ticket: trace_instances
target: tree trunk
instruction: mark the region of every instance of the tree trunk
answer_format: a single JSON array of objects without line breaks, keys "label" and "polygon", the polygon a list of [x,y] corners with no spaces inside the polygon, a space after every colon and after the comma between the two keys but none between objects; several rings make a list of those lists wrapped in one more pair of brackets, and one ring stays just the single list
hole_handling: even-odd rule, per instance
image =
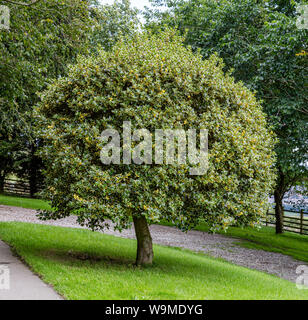
[{"label": "tree trunk", "polygon": [[146,219],[144,216],[133,216],[134,227],[137,240],[137,250],[136,265],[151,265],[153,260],[153,255],[152,240]]},{"label": "tree trunk", "polygon": [[276,227],[276,234],[280,234],[283,233],[283,206],[282,201],[287,188],[285,176],[281,168],[279,166],[278,168],[278,172],[277,181],[274,192],[275,207]]},{"label": "tree trunk", "polygon": [[36,149],[34,145],[32,144],[30,147],[30,160],[29,177],[30,195],[30,196],[32,199],[35,195],[37,191],[37,158],[35,154]]},{"label": "tree trunk", "polygon": [[283,208],[282,201],[283,195],[280,194],[278,190],[275,190],[274,194],[275,202],[275,208],[276,226],[276,234],[280,234],[283,233]]}]

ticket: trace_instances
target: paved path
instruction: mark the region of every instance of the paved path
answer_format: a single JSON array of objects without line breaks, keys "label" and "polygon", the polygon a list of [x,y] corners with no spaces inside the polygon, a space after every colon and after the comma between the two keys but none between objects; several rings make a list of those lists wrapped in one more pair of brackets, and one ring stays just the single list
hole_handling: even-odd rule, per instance
[{"label": "paved path", "polygon": [[[195,251],[203,252],[214,257],[222,258],[232,263],[272,274],[277,276],[294,282],[298,276],[295,271],[298,265],[307,265],[307,263],[293,259],[292,257],[278,253],[263,251],[264,250],[249,249],[236,245],[244,240],[233,238],[217,234],[209,234],[205,232],[195,231],[194,230],[184,233],[175,228],[157,225],[151,225],[150,230],[154,243],[170,246],[186,248]],[[72,216],[66,218],[53,221],[42,221],[37,218],[35,210],[0,205],[0,221],[18,221],[76,228],[81,228],[76,221],[76,217]],[[125,230],[121,233],[110,228],[109,230],[105,230],[104,233],[126,238],[135,238],[134,229]]]},{"label": "paved path", "polygon": [[11,250],[8,245],[1,241],[0,242],[0,300],[63,300],[60,296],[56,294],[54,290],[43,282],[40,278],[32,273],[17,257],[13,256]]}]

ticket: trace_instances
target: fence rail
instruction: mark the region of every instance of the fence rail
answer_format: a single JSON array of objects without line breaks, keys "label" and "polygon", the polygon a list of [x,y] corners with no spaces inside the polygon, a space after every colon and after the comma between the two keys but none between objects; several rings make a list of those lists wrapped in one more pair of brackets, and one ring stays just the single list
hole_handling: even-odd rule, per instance
[{"label": "fence rail", "polygon": [[[291,210],[285,210],[283,214],[283,229],[286,231],[292,232],[305,235],[308,235],[308,215],[306,214],[305,213],[303,209],[299,210],[301,211]],[[268,212],[265,220],[261,221],[267,226],[275,226],[276,218],[275,219],[275,214],[273,213]],[[298,217],[289,216],[285,213],[287,212],[298,213]]]},{"label": "fence rail", "polygon": [[[30,192],[30,186],[29,182],[25,180],[9,179],[5,179],[4,184],[4,192],[6,193],[15,194],[21,196],[29,197],[31,195]],[[42,187],[38,187],[38,191],[42,191]]]}]

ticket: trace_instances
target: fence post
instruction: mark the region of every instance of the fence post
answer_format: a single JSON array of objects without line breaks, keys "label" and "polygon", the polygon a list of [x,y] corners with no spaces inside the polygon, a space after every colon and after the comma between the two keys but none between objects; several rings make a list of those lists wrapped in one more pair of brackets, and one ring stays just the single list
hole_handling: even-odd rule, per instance
[{"label": "fence post", "polygon": [[301,209],[300,212],[300,234],[303,234],[303,209]]},{"label": "fence post", "polygon": [[266,215],[266,219],[265,220],[266,226],[268,226],[268,220],[269,214],[268,216],[269,212],[269,210],[268,208]]}]

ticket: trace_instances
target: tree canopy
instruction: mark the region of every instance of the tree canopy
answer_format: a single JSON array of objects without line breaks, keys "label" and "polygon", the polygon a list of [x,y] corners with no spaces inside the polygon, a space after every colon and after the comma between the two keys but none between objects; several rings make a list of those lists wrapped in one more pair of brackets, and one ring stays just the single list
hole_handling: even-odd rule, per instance
[{"label": "tree canopy", "polygon": [[[142,230],[146,229],[146,222],[155,223],[164,220],[170,221],[183,230],[191,228],[202,219],[210,224],[213,230],[233,225],[257,224],[267,208],[267,198],[274,179],[273,167],[274,159],[272,150],[273,135],[267,128],[266,120],[259,103],[253,94],[229,75],[223,73],[223,62],[214,55],[205,61],[200,53],[194,53],[183,45],[183,39],[170,31],[154,35],[146,33],[137,35],[130,40],[120,41],[109,52],[100,51],[97,57],[80,58],[77,64],[70,66],[68,76],[55,81],[42,96],[42,102],[38,110],[42,131],[42,137],[48,141],[42,153],[47,163],[46,173],[48,189],[44,196],[49,199],[54,210],[41,212],[41,217],[46,219],[63,217],[73,214],[77,215],[79,223],[94,229],[103,229],[111,219],[117,229],[128,228],[133,217],[139,244],[150,237],[145,235],[139,239],[138,224],[141,220]],[[100,150],[104,144],[100,139],[101,132],[109,127],[122,131],[123,121],[131,121],[132,130],[146,128],[152,133],[156,129],[207,129],[209,133],[209,167],[206,174],[192,177],[188,172],[190,164],[159,165],[155,164],[103,164],[100,160]]]}]

